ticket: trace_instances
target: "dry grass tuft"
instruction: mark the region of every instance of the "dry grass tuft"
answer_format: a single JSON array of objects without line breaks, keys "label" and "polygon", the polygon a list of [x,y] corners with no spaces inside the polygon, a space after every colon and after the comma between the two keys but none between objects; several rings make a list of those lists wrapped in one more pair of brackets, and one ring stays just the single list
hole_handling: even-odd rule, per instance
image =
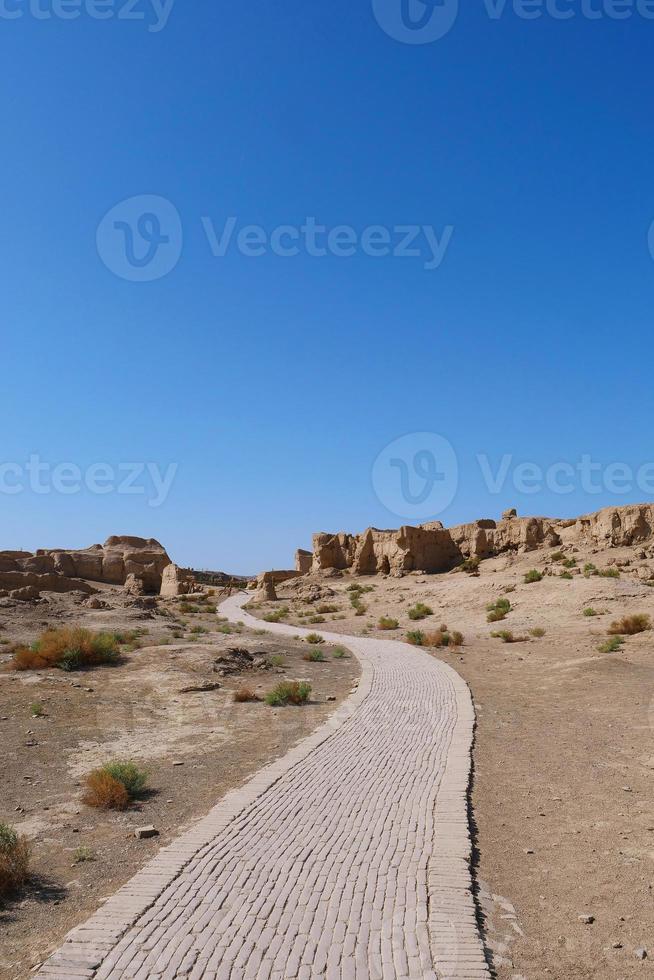
[{"label": "dry grass tuft", "polygon": [[67,671],[71,671],[103,665],[115,665],[119,659],[120,636],[109,633],[96,633],[80,627],[49,629],[29,647],[20,646],[15,649],[8,668],[18,671],[58,668]]},{"label": "dry grass tuft", "polygon": [[124,785],[119,780],[103,769],[98,769],[88,774],[85,779],[86,791],[83,797],[83,801],[86,805],[97,808],[123,811],[127,809],[130,803],[130,797]]},{"label": "dry grass tuft", "polygon": [[246,686],[241,686],[233,693],[233,701],[236,703],[246,703],[257,702],[260,700],[256,693]]},{"label": "dry grass tuft", "polygon": [[632,615],[623,617],[621,620],[613,622],[608,631],[610,635],[635,635],[649,630],[652,628],[650,616],[645,614],[634,614]]},{"label": "dry grass tuft", "polygon": [[0,822],[0,898],[10,894],[23,885],[28,880],[31,850],[28,840],[24,837],[19,835],[13,828],[6,824]]}]

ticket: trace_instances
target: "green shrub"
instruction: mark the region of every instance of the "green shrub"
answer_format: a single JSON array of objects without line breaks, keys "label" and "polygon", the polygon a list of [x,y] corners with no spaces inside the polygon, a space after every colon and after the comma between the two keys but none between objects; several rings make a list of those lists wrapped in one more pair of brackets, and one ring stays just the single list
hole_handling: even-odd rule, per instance
[{"label": "green shrub", "polygon": [[571,580],[575,577],[568,571],[565,571],[561,572],[559,577],[562,579],[569,580]]},{"label": "green shrub", "polygon": [[348,659],[348,652],[344,647],[338,646],[333,649],[333,659]]},{"label": "green shrub", "polygon": [[320,624],[325,622],[325,617],[320,615],[312,615],[307,620],[308,623],[313,625],[316,624]]},{"label": "green shrub", "polygon": [[309,633],[305,638],[307,643],[315,645],[323,644],[325,642],[323,637],[316,633]]},{"label": "green shrub", "polygon": [[422,620],[432,615],[433,615],[433,610],[427,605],[421,602],[417,602],[413,607],[408,610],[408,618],[413,621]]},{"label": "green shrub", "polygon": [[419,646],[423,646],[425,643],[425,635],[421,630],[416,630],[407,632],[406,637],[407,642],[413,645]]},{"label": "green shrub", "polygon": [[398,629],[399,624],[398,620],[386,616],[382,616],[379,620],[378,625],[378,629],[384,631],[390,631]]},{"label": "green shrub", "polygon": [[543,638],[546,634],[546,629],[539,627],[535,627],[530,630],[530,635],[534,638]]},{"label": "green shrub", "polygon": [[587,578],[598,574],[597,567],[592,563],[586,563],[583,570],[584,576]]},{"label": "green shrub", "polygon": [[504,598],[500,598],[487,606],[487,620],[489,623],[496,622],[503,620],[510,611],[512,607],[510,601]]},{"label": "green shrub", "polygon": [[289,615],[289,606],[282,606],[277,610],[268,614],[263,616],[264,621],[272,623],[278,623],[284,619]]},{"label": "green shrub", "polygon": [[611,566],[601,570],[597,573],[599,577],[606,578],[616,579],[620,578],[620,573],[619,569],[613,566]]},{"label": "green shrub", "polygon": [[30,705],[30,712],[33,717],[45,717],[45,710],[43,705],[39,702],[35,702]]},{"label": "green shrub", "polygon": [[503,630],[491,633],[491,637],[501,639],[505,643],[512,643],[517,641],[512,632],[513,631]]},{"label": "green shrub", "polygon": [[557,551],[551,555],[551,562],[560,562],[564,560],[565,556],[562,551]]},{"label": "green shrub", "polygon": [[623,636],[613,635],[605,642],[598,647],[600,653],[613,653],[619,651],[624,642]]},{"label": "green shrub", "polygon": [[583,614],[584,616],[589,618],[597,616],[598,614],[594,608],[590,607],[587,608],[583,610]]},{"label": "green shrub", "polygon": [[281,667],[285,665],[285,657],[282,655],[272,655],[267,658],[269,664],[274,667]]},{"label": "green shrub", "polygon": [[571,569],[577,566],[577,559],[573,558],[568,558],[562,563],[566,569]]},{"label": "green shrub", "polygon": [[119,782],[124,786],[131,798],[134,798],[141,794],[147,783],[147,773],[141,769],[131,760],[124,761],[118,760],[113,760],[102,766],[101,769]]},{"label": "green shrub", "polygon": [[543,576],[541,572],[535,569],[532,569],[525,574],[524,579],[525,584],[530,584],[542,581]]},{"label": "green shrub", "polygon": [[286,681],[279,684],[264,697],[267,704],[273,707],[291,705],[297,706],[306,704],[309,699],[312,690],[311,685],[305,682],[291,681]]},{"label": "green shrub", "polygon": [[325,662],[325,657],[321,650],[313,650],[303,655],[303,660],[311,662]]},{"label": "green shrub", "polygon": [[91,862],[96,860],[95,852],[90,848],[86,846],[80,846],[74,851],[73,860],[75,864]]}]

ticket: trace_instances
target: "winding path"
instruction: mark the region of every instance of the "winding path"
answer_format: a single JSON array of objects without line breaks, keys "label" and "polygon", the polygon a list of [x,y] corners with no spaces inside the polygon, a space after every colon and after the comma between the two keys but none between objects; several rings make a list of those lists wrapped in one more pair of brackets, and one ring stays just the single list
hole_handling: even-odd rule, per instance
[{"label": "winding path", "polygon": [[[387,640],[348,637],[322,632],[328,641],[346,643],[362,663],[360,685],[329,720],[281,759],[258,772],[246,785],[228,794],[197,826],[166,848],[115,895],[90,920],[70,933],[61,949],[41,968],[40,978],[128,980],[215,980],[249,978],[349,980],[408,978],[475,980],[490,978],[478,929],[471,883],[467,796],[474,717],[469,690],[454,670],[411,645]],[[224,603],[220,612],[232,619],[261,626],[240,608],[251,597],[239,595]],[[271,632],[304,636],[307,631],[279,624],[265,624]]]}]

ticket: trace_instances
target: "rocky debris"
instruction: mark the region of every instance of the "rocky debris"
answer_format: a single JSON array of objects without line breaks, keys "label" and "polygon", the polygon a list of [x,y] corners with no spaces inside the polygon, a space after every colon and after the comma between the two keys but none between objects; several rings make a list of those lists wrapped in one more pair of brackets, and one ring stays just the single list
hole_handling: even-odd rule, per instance
[{"label": "rocky debris", "polygon": [[207,682],[209,681],[195,685],[191,685],[180,689],[178,693],[182,694],[193,693],[202,693],[211,692],[220,689],[221,685],[216,682]]},{"label": "rocky debris", "polygon": [[643,948],[639,948],[634,951],[635,957],[640,960],[645,960],[648,955],[647,950]]},{"label": "rocky debris", "polygon": [[292,596],[298,600],[310,604],[331,599],[335,597],[337,593],[329,587],[315,582],[308,582],[304,580],[299,580],[288,585],[284,590],[284,595]]},{"label": "rocky debris", "polygon": [[271,665],[268,659],[268,654],[264,651],[257,651],[251,652],[244,648],[228,648],[225,654],[218,657],[214,660],[213,670],[221,676],[227,676],[250,670],[271,670]]},{"label": "rocky debris", "polygon": [[[649,543],[649,549],[639,549],[638,560],[654,557],[654,505],[642,504],[601,510],[596,513],[569,520],[544,517],[519,518],[515,508],[505,511],[501,521],[484,519],[446,529],[440,522],[431,522],[416,527],[404,526],[395,531],[370,528],[358,535],[341,532],[336,534],[322,532],[314,535],[311,571],[324,573],[330,570],[350,570],[355,574],[389,574],[401,577],[408,572],[438,573],[450,571],[468,559],[488,559],[502,554],[523,553],[546,548],[563,547],[573,552],[580,547],[603,549]],[[645,565],[633,569],[632,574],[645,581],[651,580],[653,574],[650,566]]]},{"label": "rocky debris", "polygon": [[141,596],[145,595],[145,589],[144,582],[142,578],[133,573],[130,573],[125,580],[124,587],[126,594],[133,596]]},{"label": "rocky debris", "polygon": [[13,590],[9,594],[12,599],[23,602],[29,602],[38,601],[41,597],[39,590],[33,586],[25,586],[25,587]]},{"label": "rocky debris", "polygon": [[579,915],[579,921],[586,925],[590,925],[594,924],[595,920],[595,916],[588,914]]},{"label": "rocky debris", "polygon": [[195,591],[197,587],[194,576],[190,569],[185,569],[181,568],[172,562],[163,571],[160,591],[160,595],[167,598],[181,596],[186,596]]},{"label": "rocky debris", "polygon": [[104,609],[108,608],[108,604],[95,596],[91,596],[90,598],[84,600],[83,604],[89,609],[97,610]]},{"label": "rocky debris", "polygon": [[147,839],[159,836],[159,832],[152,824],[147,826],[134,829],[134,834],[135,838],[142,840],[143,839]]}]

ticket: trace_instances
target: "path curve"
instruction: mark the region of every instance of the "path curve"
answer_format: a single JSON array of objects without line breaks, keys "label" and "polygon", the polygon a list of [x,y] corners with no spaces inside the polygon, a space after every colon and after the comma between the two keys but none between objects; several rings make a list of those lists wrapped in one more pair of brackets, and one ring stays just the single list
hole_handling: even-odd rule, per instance
[{"label": "path curve", "polygon": [[[474,720],[469,688],[454,670],[414,646],[394,641],[352,637],[320,631],[327,641],[346,645],[362,663],[360,685],[329,720],[280,759],[261,770],[242,787],[229,793],[197,826],[164,849],[87,922],[70,933],[61,949],[41,968],[38,978],[117,980],[234,980],[242,978],[357,980],[420,978],[435,980],[479,980],[490,977],[478,928],[471,878],[471,846],[467,807]],[[238,594],[221,605],[223,615],[258,627],[262,624],[241,609],[252,597]],[[310,631],[266,622],[268,631],[301,637]]]}]

